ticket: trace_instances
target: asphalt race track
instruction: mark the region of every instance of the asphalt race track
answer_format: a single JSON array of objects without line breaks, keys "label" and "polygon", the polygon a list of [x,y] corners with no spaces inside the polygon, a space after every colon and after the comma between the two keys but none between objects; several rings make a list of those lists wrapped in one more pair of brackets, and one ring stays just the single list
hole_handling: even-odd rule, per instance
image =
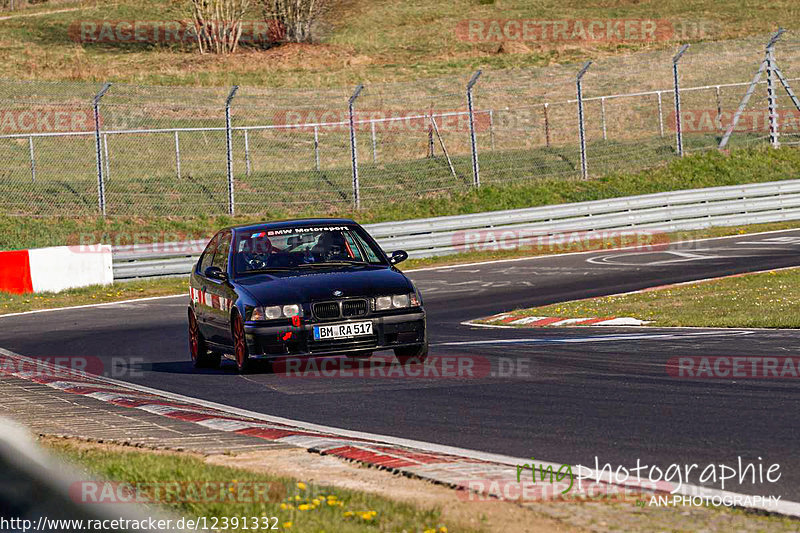
[{"label": "asphalt race track", "polygon": [[798,451],[800,391],[797,380],[686,379],[669,376],[664,367],[670,357],[698,355],[788,356],[800,352],[800,334],[792,331],[611,328],[580,328],[511,330],[468,327],[462,321],[523,307],[736,273],[800,265],[800,230],[672,245],[669,249],[650,251],[604,251],[417,271],[410,274],[425,297],[433,356],[467,357],[482,371],[455,377],[365,377],[305,378],[263,373],[239,376],[230,361],[217,370],[194,371],[187,352],[186,301],[184,297],[0,318],[0,347],[28,356],[94,356],[119,372],[106,375],[148,386],[269,414],[332,426],[559,463],[594,465],[595,460],[630,467],[640,458],[642,464],[737,464],[738,455],[746,462],[780,463],[779,483],[724,487],[735,492],[782,496],[784,500],[800,501],[800,455]]}]

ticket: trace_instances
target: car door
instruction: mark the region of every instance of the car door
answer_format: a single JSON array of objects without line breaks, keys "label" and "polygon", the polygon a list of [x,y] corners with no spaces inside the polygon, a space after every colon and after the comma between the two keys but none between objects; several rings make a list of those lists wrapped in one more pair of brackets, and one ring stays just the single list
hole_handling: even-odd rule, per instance
[{"label": "car door", "polygon": [[205,271],[212,263],[219,240],[219,234],[216,234],[211,240],[202,254],[196,266],[195,277],[196,282],[192,286],[191,296],[194,303],[194,308],[195,312],[201,332],[207,340],[213,332],[209,324],[209,311],[207,303],[208,280],[205,275]]},{"label": "car door", "polygon": [[[230,314],[232,303],[233,291],[227,279],[223,280],[206,277],[206,308],[210,333],[208,339],[217,344],[230,344]],[[230,276],[228,267],[232,236],[232,232],[228,229],[220,233],[217,245],[211,265]]]}]

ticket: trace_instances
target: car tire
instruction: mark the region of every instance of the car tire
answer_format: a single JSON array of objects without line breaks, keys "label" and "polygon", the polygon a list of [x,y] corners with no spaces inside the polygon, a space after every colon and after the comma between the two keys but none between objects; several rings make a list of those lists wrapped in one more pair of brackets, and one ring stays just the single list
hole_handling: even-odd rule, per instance
[{"label": "car tire", "polygon": [[194,311],[190,308],[188,313],[189,327],[189,350],[194,368],[215,368],[219,366],[220,362],[220,354],[215,352],[210,352],[205,339],[199,329],[199,326]]},{"label": "car tire", "polygon": [[414,363],[423,363],[428,357],[428,342],[416,346],[397,348],[394,349],[395,357],[401,365],[408,365]]},{"label": "car tire", "polygon": [[216,369],[220,367],[222,358],[222,354],[220,352],[213,350],[209,350],[207,357],[207,361],[206,368],[211,368]]},{"label": "car tire", "polygon": [[373,354],[373,352],[369,351],[363,351],[361,352],[354,352],[348,353],[347,352],[346,357],[350,359],[354,359],[365,360],[370,358]]},{"label": "car tire", "polygon": [[249,358],[249,351],[247,345],[244,329],[243,321],[239,312],[234,312],[232,316],[232,334],[234,349],[234,359],[240,374],[246,374],[252,369],[252,362]]}]

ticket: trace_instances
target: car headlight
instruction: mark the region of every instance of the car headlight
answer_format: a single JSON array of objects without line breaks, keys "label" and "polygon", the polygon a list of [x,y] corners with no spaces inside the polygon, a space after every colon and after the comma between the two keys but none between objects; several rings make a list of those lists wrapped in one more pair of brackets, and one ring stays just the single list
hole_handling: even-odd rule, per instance
[{"label": "car headlight", "polygon": [[402,294],[390,296],[384,296],[376,297],[374,301],[374,311],[380,311],[392,309],[399,309],[411,307],[416,307],[420,306],[419,298],[417,296],[415,292],[410,294]]},{"label": "car headlight", "polygon": [[390,309],[392,306],[392,296],[382,296],[375,299],[375,310],[379,311],[384,310]]},{"label": "car headlight", "polygon": [[284,316],[290,318],[296,316],[300,316],[302,313],[302,308],[297,304],[287,305],[283,306],[282,311]]},{"label": "car headlight", "polygon": [[291,305],[278,306],[258,307],[254,308],[251,314],[250,320],[256,321],[280,319],[281,318],[290,318],[296,316],[302,316],[302,307],[298,304],[289,304]]},{"label": "car headlight", "polygon": [[408,294],[404,294],[400,295],[394,295],[392,298],[392,303],[393,307],[398,308],[403,308],[409,306],[409,298]]}]

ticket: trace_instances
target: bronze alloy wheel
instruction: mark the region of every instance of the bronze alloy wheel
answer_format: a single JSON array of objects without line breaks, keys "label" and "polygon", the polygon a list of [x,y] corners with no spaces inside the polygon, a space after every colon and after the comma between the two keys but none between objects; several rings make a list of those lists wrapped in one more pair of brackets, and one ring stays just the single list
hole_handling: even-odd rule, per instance
[{"label": "bronze alloy wheel", "polygon": [[202,358],[202,354],[201,349],[203,349],[205,345],[204,339],[202,338],[194,311],[190,309],[189,312],[189,341],[190,353],[192,361],[195,366],[198,366]]},{"label": "bronze alloy wheel", "polygon": [[238,312],[233,314],[233,329],[234,351],[235,358],[239,372],[242,373],[246,373],[250,367],[249,355],[247,347],[243,323],[241,316]]},{"label": "bronze alloy wheel", "polygon": [[193,366],[197,368],[215,368],[219,367],[221,360],[221,354],[217,351],[209,349],[208,345],[201,332],[194,311],[190,307],[189,312],[189,348]]}]

